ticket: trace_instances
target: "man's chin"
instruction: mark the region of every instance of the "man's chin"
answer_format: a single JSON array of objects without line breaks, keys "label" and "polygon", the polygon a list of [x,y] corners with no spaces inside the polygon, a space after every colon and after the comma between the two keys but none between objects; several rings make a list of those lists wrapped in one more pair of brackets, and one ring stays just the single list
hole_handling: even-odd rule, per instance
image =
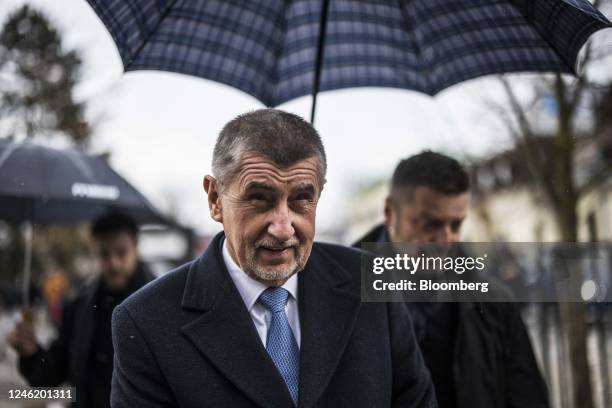
[{"label": "man's chin", "polygon": [[123,269],[124,270],[112,271],[103,271],[101,274],[101,278],[106,286],[114,288],[121,288],[127,285],[132,277],[135,273],[135,268],[131,271]]},{"label": "man's chin", "polygon": [[258,265],[247,274],[258,281],[267,285],[275,286],[279,286],[285,283],[293,275],[299,271],[296,263],[288,265],[283,264],[279,265]]},{"label": "man's chin", "polygon": [[124,289],[127,285],[127,279],[110,279],[112,280],[107,280],[106,279],[105,284],[108,288],[108,289],[115,290],[120,290]]}]

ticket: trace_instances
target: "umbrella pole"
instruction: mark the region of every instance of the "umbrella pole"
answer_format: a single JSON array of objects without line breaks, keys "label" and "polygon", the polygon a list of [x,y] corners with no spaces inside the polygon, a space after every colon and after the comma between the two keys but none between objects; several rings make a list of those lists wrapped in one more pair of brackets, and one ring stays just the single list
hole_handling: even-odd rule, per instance
[{"label": "umbrella pole", "polygon": [[33,225],[31,221],[25,221],[22,226],[24,238],[24,257],[22,291],[24,311],[30,308],[30,297],[31,271],[32,252],[33,230]]},{"label": "umbrella pole", "polygon": [[312,102],[310,123],[314,125],[317,97],[320,86],[320,80],[322,68],[322,64],[324,52],[326,32],[328,16],[329,0],[322,0],[322,10],[319,28],[319,34],[317,46],[316,60],[315,64],[314,81],[312,95]]}]

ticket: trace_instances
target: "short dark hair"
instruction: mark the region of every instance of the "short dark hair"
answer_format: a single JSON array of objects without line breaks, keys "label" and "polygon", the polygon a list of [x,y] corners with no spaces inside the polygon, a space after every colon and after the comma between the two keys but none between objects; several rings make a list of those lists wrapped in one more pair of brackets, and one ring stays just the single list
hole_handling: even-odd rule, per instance
[{"label": "short dark hair", "polygon": [[428,150],[402,160],[395,169],[391,182],[391,195],[399,199],[399,196],[410,198],[417,187],[426,186],[440,193],[448,195],[454,195],[464,193],[469,191],[470,185],[468,174],[458,161],[445,155]]},{"label": "short dark hair", "polygon": [[248,152],[257,154],[269,159],[281,168],[287,167],[301,160],[315,157],[319,158],[319,176],[324,182],[327,165],[324,148],[320,136],[313,126],[297,115],[274,109],[260,109],[239,116],[227,123],[218,136],[213,153],[212,167],[213,175],[223,184],[231,180],[235,173],[241,155]]},{"label": "short dark hair", "polygon": [[93,221],[91,227],[91,235],[96,239],[104,239],[123,232],[127,233],[135,240],[137,240],[138,234],[138,225],[131,217],[121,212],[111,211],[100,216]]}]

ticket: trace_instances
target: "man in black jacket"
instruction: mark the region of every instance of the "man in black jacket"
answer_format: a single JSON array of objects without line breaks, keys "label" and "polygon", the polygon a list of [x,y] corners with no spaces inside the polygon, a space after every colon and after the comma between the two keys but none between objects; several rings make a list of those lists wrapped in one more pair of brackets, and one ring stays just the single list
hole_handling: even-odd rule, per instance
[{"label": "man in black jacket", "polygon": [[[536,408],[548,406],[547,390],[536,363],[529,339],[516,304],[504,303],[464,302],[457,303],[440,302],[436,303],[411,303],[407,305],[412,314],[421,349],[435,385],[438,402],[441,408]],[[400,162],[392,176],[391,190],[384,207],[385,223],[374,228],[354,245],[369,242],[386,242],[451,244],[459,241],[462,224],[466,217],[470,199],[468,175],[456,160],[437,153],[426,151]]]},{"label": "man in black jacket", "polygon": [[95,220],[92,226],[92,235],[94,239],[95,250],[102,273],[84,284],[73,299],[65,304],[58,337],[46,350],[36,342],[33,322],[26,320],[19,321],[9,336],[9,342],[19,353],[19,370],[31,386],[42,387],[57,386],[66,382],[76,387],[76,407],[109,407],[110,386],[113,366],[113,350],[111,336],[111,317],[114,307],[129,295],[154,278],[138,259],[137,242],[138,225],[130,218],[120,213],[109,213]]}]

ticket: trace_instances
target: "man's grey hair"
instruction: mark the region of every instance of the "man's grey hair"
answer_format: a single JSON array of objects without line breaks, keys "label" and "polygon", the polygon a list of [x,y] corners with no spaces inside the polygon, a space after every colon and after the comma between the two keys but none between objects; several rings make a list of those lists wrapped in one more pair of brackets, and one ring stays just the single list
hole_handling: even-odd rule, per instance
[{"label": "man's grey hair", "polygon": [[252,153],[260,155],[270,160],[280,168],[286,168],[302,160],[313,158],[318,158],[318,170],[321,183],[324,183],[327,165],[325,152],[320,136],[313,126],[297,115],[274,109],[260,109],[239,116],[227,123],[219,134],[213,152],[212,169],[213,175],[221,185],[228,185],[236,174],[241,156],[246,153]]}]

